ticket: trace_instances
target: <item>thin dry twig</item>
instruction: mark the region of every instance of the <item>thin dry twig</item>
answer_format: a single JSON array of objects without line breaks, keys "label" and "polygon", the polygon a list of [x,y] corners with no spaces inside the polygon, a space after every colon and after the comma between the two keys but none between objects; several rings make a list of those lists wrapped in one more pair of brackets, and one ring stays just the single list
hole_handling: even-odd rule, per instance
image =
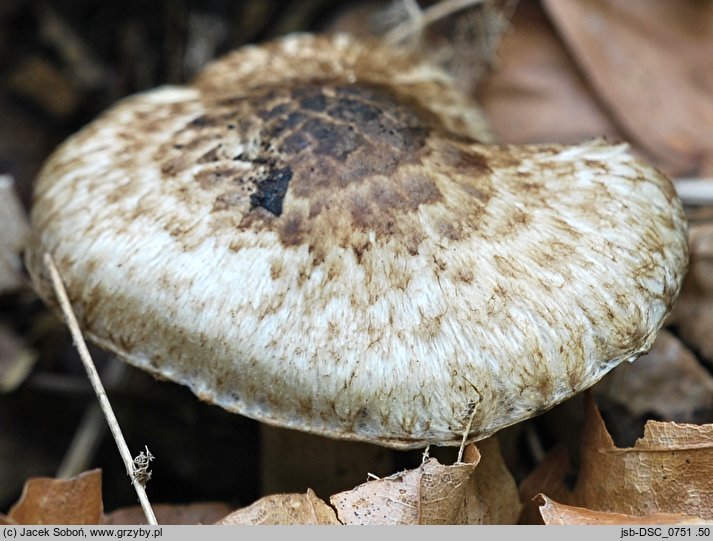
[{"label": "thin dry twig", "polygon": [[140,503],[149,524],[154,525],[158,524],[144,487],[136,474],[134,462],[105,391],[80,330],[59,273],[50,254],[44,253],[44,262],[50,274],[54,290],[78,352],[87,372],[90,381],[94,389],[127,471],[138,497]]},{"label": "thin dry twig", "polygon": [[388,32],[385,37],[386,41],[393,44],[399,43],[411,35],[420,31],[427,26],[452,14],[484,2],[486,0],[444,0],[420,12],[420,17],[411,17]]},{"label": "thin dry twig", "polygon": [[545,450],[539,435],[534,427],[533,423],[526,423],[524,427],[526,443],[531,455],[536,463],[539,464],[544,458],[546,454]]},{"label": "thin dry twig", "polygon": [[456,463],[461,463],[464,451],[467,444],[467,440],[475,415],[477,411],[477,404],[473,404],[471,413],[467,424],[463,433],[462,440],[459,449],[457,457]]},{"label": "thin dry twig", "polygon": [[693,205],[700,206],[713,204],[713,178],[683,178],[674,180],[677,193],[682,202],[687,205]]},{"label": "thin dry twig", "polygon": [[108,77],[108,70],[93,53],[77,32],[72,29],[47,2],[37,3],[37,9],[40,39],[45,43],[53,47],[66,66],[71,70],[72,78],[81,85],[91,89],[99,87]]},{"label": "thin dry twig", "polygon": [[[57,478],[71,478],[88,469],[89,465],[104,437],[107,426],[100,405],[96,403],[92,403],[85,412],[56,473]],[[107,369],[101,374],[109,388],[115,387],[125,378],[127,365],[114,356],[110,362]]]}]

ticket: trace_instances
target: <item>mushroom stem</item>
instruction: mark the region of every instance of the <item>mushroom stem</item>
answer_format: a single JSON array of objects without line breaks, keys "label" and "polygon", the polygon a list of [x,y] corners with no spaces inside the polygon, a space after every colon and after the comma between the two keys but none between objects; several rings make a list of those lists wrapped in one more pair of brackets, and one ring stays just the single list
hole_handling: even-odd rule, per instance
[{"label": "mushroom stem", "polygon": [[364,482],[365,471],[368,479],[383,477],[393,471],[395,465],[393,452],[382,447],[361,442],[335,440],[308,433],[280,428],[263,424],[261,428],[262,467],[261,472],[262,494],[268,494],[301,491],[306,485],[323,497],[351,488]]},{"label": "mushroom stem", "polygon": [[[57,478],[71,478],[86,470],[103,439],[105,435],[106,427],[100,405],[93,402],[84,413],[68,449],[56,473]],[[125,378],[127,365],[115,357],[110,362],[107,368],[102,374],[109,387],[115,386]]]},{"label": "mushroom stem", "polygon": [[59,273],[50,254],[44,253],[44,262],[49,272],[54,290],[78,352],[86,370],[90,381],[98,398],[100,405],[116,443],[141,505],[149,525],[158,525],[157,521],[143,486],[135,474],[134,462],[105,391],[80,330]]}]

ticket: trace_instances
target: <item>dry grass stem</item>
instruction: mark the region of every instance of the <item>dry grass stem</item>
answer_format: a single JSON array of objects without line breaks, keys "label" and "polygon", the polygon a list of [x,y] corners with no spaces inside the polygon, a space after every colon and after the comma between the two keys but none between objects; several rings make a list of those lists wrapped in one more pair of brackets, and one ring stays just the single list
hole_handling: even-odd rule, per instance
[{"label": "dry grass stem", "polygon": [[694,205],[701,206],[713,204],[713,178],[695,178],[693,179],[675,179],[675,186],[679,197],[685,205]]},{"label": "dry grass stem", "polygon": [[154,525],[158,524],[143,486],[135,475],[134,462],[105,391],[80,330],[65,289],[58,271],[51,256],[45,252],[44,262],[49,272],[54,290],[78,352],[87,372],[90,381],[98,398],[100,405],[125,465],[147,520],[149,524]]},{"label": "dry grass stem", "polygon": [[524,432],[527,446],[533,459],[534,459],[535,463],[539,463],[544,459],[546,452],[539,435],[532,423],[525,423]]},{"label": "dry grass stem", "polygon": [[426,9],[421,11],[419,16],[415,18],[413,16],[406,21],[398,25],[386,34],[385,40],[390,43],[395,44],[400,42],[429,25],[452,14],[457,12],[484,2],[484,0],[444,0]]},{"label": "dry grass stem", "polygon": [[456,463],[461,463],[463,455],[464,450],[467,444],[467,439],[470,432],[475,415],[477,411],[477,406],[474,406],[467,424],[463,433],[462,441],[461,442],[458,453]]}]

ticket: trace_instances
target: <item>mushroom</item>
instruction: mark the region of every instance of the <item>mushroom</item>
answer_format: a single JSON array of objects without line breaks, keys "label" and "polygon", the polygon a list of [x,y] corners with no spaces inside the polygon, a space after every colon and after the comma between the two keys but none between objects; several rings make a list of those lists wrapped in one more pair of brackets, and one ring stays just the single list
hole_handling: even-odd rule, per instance
[{"label": "mushroom", "polygon": [[31,217],[36,239],[27,254],[27,266],[40,296],[54,303],[41,254],[52,253],[87,337],[132,364],[190,387],[200,398],[266,423],[342,439],[361,440],[401,449],[474,441],[542,412],[594,384],[611,368],[647,352],[678,294],[687,263],[686,222],[672,184],[662,173],[632,157],[626,145],[594,140],[575,146],[508,146],[479,142],[480,118],[446,73],[400,50],[343,36],[298,35],[236,51],[208,66],[190,86],[166,86],[125,99],[69,139],[48,159],[38,178]]}]

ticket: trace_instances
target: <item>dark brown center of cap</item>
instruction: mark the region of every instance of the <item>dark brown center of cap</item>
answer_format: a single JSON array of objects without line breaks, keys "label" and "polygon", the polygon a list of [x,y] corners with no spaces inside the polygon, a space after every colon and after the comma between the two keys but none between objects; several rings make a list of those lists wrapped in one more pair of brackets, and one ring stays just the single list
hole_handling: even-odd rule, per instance
[{"label": "dark brown center of cap", "polygon": [[[437,202],[442,196],[432,176],[441,170],[463,169],[461,151],[455,150],[460,137],[447,133],[438,117],[414,99],[400,94],[390,88],[373,83],[320,82],[292,83],[283,87],[259,87],[239,96],[205,103],[206,113],[193,119],[174,135],[173,141],[163,147],[163,173],[167,176],[188,173],[212,197],[214,212],[231,213],[241,230],[276,231],[285,245],[308,243],[313,250],[326,237],[342,246],[355,246],[355,231],[374,232],[379,236],[399,234],[413,237],[412,246],[422,236],[404,216],[414,212],[421,204]],[[432,158],[434,133],[444,135],[440,141],[453,140],[455,146],[445,142],[440,143],[439,158]],[[484,165],[478,161],[477,171],[482,172]]]},{"label": "dark brown center of cap", "polygon": [[295,196],[305,196],[316,188],[331,185],[336,188],[375,174],[389,176],[402,161],[412,161],[424,144],[429,125],[435,123],[435,118],[423,111],[406,106],[391,93],[380,87],[359,85],[333,85],[306,84],[286,89],[270,89],[245,98],[221,103],[227,105],[247,106],[253,113],[252,122],[243,120],[240,126],[246,139],[260,142],[253,148],[247,148],[235,158],[256,164],[258,172],[252,180],[257,189],[250,197],[251,208],[261,207],[277,217],[282,214],[283,200],[290,182],[296,177]]}]

